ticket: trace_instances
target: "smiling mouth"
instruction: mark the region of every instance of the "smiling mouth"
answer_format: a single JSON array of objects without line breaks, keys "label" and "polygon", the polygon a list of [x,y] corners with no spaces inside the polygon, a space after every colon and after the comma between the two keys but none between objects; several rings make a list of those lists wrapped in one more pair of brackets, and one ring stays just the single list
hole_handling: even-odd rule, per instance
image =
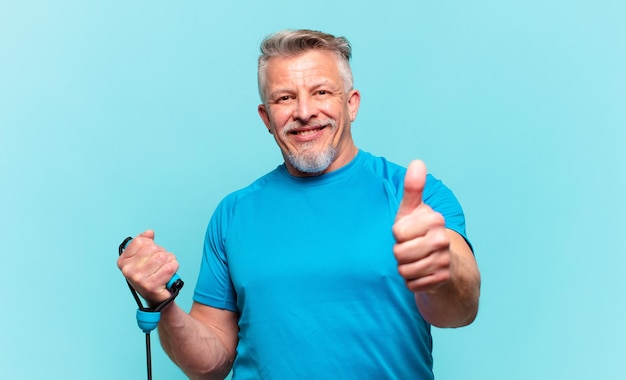
[{"label": "smiling mouth", "polygon": [[301,129],[290,131],[289,133],[293,135],[304,136],[311,135],[316,133],[326,128],[326,125],[322,126],[320,126],[311,128]]}]

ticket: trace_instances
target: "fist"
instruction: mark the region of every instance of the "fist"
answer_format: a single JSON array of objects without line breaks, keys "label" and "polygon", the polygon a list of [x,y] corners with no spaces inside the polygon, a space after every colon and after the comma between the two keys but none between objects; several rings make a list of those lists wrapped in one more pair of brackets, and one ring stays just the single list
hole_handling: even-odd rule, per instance
[{"label": "fist", "polygon": [[154,305],[160,303],[169,298],[170,293],[166,288],[166,284],[178,270],[179,265],[174,255],[158,245],[154,241],[154,232],[149,229],[134,238],[119,257],[117,263],[118,267],[134,289],[150,304]]},{"label": "fist", "polygon": [[445,227],[445,221],[442,215],[436,212],[422,201],[422,196],[426,179],[426,167],[422,161],[413,161],[409,166],[405,176],[403,197],[400,204],[392,230],[396,242],[393,251],[398,264],[398,271],[404,279],[407,286],[412,292],[432,292],[450,280],[450,264],[451,260],[450,247],[450,240]]}]

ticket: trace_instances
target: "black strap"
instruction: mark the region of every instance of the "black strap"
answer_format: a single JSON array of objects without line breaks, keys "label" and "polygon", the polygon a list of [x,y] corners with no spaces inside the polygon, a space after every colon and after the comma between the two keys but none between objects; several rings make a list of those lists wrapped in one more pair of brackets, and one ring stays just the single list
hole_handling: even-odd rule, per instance
[{"label": "black strap", "polygon": [[[178,295],[184,284],[184,283],[179,277],[170,285],[168,289],[171,293],[170,297],[157,305],[153,307],[144,307],[139,296],[128,280],[126,280],[128,286],[140,310],[144,312],[154,312],[159,313],[162,309],[173,301]],[[147,374],[147,379],[152,380],[151,346],[150,337],[150,333],[149,330],[146,334],[146,352]],[[127,237],[120,245],[118,251],[119,255],[121,256],[126,246],[132,239],[132,237]]]}]

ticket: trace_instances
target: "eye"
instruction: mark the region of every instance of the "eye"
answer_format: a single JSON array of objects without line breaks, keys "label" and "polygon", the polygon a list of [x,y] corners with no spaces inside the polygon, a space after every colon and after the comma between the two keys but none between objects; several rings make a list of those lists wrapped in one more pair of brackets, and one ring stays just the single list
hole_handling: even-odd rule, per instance
[{"label": "eye", "polygon": [[318,90],[317,94],[320,95],[327,95],[328,93],[328,91],[324,90]]}]

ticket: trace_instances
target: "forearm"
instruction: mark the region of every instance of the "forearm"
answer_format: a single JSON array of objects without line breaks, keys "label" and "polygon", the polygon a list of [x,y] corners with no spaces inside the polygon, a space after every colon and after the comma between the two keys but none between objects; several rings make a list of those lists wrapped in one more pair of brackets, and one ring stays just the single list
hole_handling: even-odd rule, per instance
[{"label": "forearm", "polygon": [[222,379],[226,377],[230,370],[234,353],[230,353],[225,345],[211,327],[190,315],[189,315],[174,303],[163,309],[158,329],[161,345],[173,362],[177,364],[190,379]]},{"label": "forearm", "polygon": [[477,315],[480,292],[480,275],[474,258],[468,247],[466,251],[451,244],[450,279],[444,284],[437,288],[427,292],[419,292],[415,294],[416,303],[423,317],[431,324],[438,327],[461,327],[471,324]]}]

